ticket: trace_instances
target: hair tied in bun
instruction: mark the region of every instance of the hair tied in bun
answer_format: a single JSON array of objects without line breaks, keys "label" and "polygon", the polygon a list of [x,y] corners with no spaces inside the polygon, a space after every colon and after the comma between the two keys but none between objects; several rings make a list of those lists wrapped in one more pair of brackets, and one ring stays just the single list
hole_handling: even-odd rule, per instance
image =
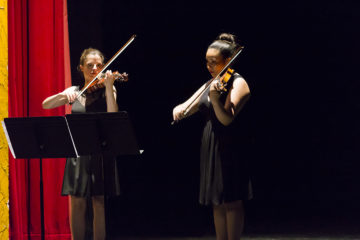
[{"label": "hair tied in bun", "polygon": [[234,35],[232,34],[227,33],[223,33],[219,35],[217,39],[221,41],[223,41],[227,42],[231,44],[236,44],[236,40]]},{"label": "hair tied in bun", "polygon": [[236,51],[240,46],[237,42],[237,39],[235,35],[228,33],[221,33],[217,38],[209,47],[210,48],[218,49],[224,58],[229,58],[233,56]]}]

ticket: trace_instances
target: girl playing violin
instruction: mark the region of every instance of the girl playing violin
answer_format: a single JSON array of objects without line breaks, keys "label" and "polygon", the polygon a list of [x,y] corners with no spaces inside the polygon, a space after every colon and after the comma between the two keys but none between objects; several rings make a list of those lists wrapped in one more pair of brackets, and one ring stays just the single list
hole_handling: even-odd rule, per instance
[{"label": "girl playing violin", "polygon": [[[201,148],[200,169],[200,187],[199,202],[203,205],[212,205],[217,240],[239,240],[243,231],[244,219],[244,212],[243,201],[252,198],[250,179],[247,168],[248,150],[249,143],[245,124],[242,120],[246,118],[246,110],[245,105],[250,97],[250,90],[248,84],[241,75],[235,72],[227,83],[227,91],[223,92],[224,87],[218,79],[211,79],[210,87],[206,88],[209,83],[204,85],[191,97],[186,101],[173,109],[173,117],[174,121],[178,121],[199,111],[204,114],[206,120],[203,132]],[[223,33],[208,47],[206,54],[206,62],[207,68],[213,78],[217,76],[224,68],[239,47],[234,35]]]},{"label": "girl playing violin", "polygon": [[[62,195],[70,195],[71,209],[71,220],[70,222],[72,235],[74,240],[81,239],[85,239],[86,221],[85,217],[86,215],[87,198],[91,198],[93,209],[93,229],[94,239],[105,239],[105,223],[104,200],[104,186],[102,156],[81,156],[78,158],[69,158],[66,162],[62,191]],[[101,79],[101,84],[94,85],[91,90],[79,96],[79,87],[75,86],[70,87],[59,93],[45,99],[42,104],[44,109],[49,109],[72,103],[72,113],[99,112],[118,112],[118,106],[116,100],[116,90],[114,86],[115,76],[110,70],[107,70],[103,79]],[[81,72],[84,79],[84,85],[87,86],[100,72],[104,63],[104,55],[97,49],[89,48],[84,50],[80,58],[80,63],[77,69]],[[110,194],[115,195],[120,195],[118,179],[117,168],[114,166],[111,178],[114,186],[108,188],[114,191],[105,190]],[[123,79],[127,80],[128,76],[125,72],[124,74],[120,74]]]}]

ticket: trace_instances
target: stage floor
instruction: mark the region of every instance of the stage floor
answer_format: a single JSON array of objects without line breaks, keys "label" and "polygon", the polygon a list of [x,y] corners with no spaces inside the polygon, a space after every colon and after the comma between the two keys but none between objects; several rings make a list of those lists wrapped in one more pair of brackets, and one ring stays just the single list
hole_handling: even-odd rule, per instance
[{"label": "stage floor", "polygon": [[[267,216],[262,218],[251,216],[245,222],[244,234],[241,240],[360,240],[360,214],[356,213],[352,214],[344,212],[343,214],[337,214],[335,217],[330,214],[313,216],[288,215],[288,216],[279,215],[272,217]],[[129,218],[122,222],[117,222],[116,229],[114,225],[113,239],[118,240],[216,240],[214,227],[212,222],[211,216],[206,217],[197,221],[192,221],[189,218],[187,222],[177,218],[171,222],[171,218],[160,221],[156,218],[159,221],[150,221],[146,218],[142,222],[138,220],[133,222]]]},{"label": "stage floor", "polygon": [[[316,236],[312,237],[308,236],[301,236],[283,235],[281,236],[245,236],[240,240],[358,240],[360,239],[360,235],[356,236]],[[125,237],[113,238],[116,240],[216,240],[215,236],[206,236],[204,237],[173,237],[175,238],[169,237]]]},{"label": "stage floor", "polygon": [[[357,221],[349,222],[345,222],[338,221],[321,227],[317,224],[313,223],[306,227],[300,225],[301,223],[283,224],[276,226],[258,227],[248,226],[241,240],[360,240],[360,223]],[[126,234],[120,234],[110,239],[121,240],[216,240],[214,231],[211,229],[207,232],[191,234],[187,231],[170,233],[171,232],[158,234],[153,232],[144,232],[139,229],[139,231]]]}]

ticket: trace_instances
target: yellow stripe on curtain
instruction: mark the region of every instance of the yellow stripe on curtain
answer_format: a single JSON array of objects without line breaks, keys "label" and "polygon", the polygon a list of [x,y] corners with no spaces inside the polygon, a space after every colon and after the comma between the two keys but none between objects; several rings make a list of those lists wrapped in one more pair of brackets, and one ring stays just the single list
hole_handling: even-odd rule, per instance
[{"label": "yellow stripe on curtain", "polygon": [[[8,116],[8,49],[8,33],[7,10],[7,0],[0,0],[0,119],[1,121]],[[8,162],[9,158],[8,153],[8,147],[6,139],[3,131],[1,128],[0,133],[0,239],[9,239],[9,210],[8,206],[9,196],[9,180],[8,176],[9,172],[9,166]]]}]

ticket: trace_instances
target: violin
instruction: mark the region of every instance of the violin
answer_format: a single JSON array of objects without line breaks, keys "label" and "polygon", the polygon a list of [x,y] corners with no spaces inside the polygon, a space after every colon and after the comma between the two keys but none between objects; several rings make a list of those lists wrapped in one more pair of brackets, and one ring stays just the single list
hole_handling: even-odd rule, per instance
[{"label": "violin", "polygon": [[228,68],[227,68],[226,72],[222,75],[218,83],[218,86],[221,92],[226,92],[227,90],[227,85],[229,81],[235,72],[234,69]]},{"label": "violin", "polygon": [[[100,75],[101,77],[103,73],[112,62],[134,41],[136,35],[132,35],[132,37],[127,41],[123,47],[119,49],[117,53],[105,64],[101,71],[97,74],[92,81],[91,81],[77,94],[76,99],[80,99],[78,98],[86,91],[87,91],[90,86],[95,85],[97,88],[95,88],[95,91],[98,87],[104,85],[104,81],[105,77],[101,78]],[[70,105],[74,103],[72,102],[68,103],[70,104]],[[119,74],[122,75],[124,74]]]},{"label": "violin", "polygon": [[[98,78],[87,87],[86,92],[87,93],[91,93],[97,91],[97,90],[105,87],[105,73],[102,73]],[[122,82],[127,82],[128,80],[128,76],[125,72],[121,74],[117,71],[116,71],[112,73],[114,75],[115,79],[115,81]]]},{"label": "violin", "polygon": [[[206,83],[205,87],[190,103],[185,109],[183,114],[184,118],[188,113],[190,110],[190,108],[195,101],[209,88],[210,88],[211,84],[214,80],[220,79],[219,84],[219,88],[223,91],[227,91],[226,87],[228,82],[231,78],[234,73],[234,70],[229,67],[234,63],[234,61],[239,55],[242,51],[244,47],[242,46],[241,45],[233,55],[229,61],[218,74],[217,76],[216,76]],[[173,120],[175,121],[172,121],[171,125],[174,125],[177,121]]]}]

